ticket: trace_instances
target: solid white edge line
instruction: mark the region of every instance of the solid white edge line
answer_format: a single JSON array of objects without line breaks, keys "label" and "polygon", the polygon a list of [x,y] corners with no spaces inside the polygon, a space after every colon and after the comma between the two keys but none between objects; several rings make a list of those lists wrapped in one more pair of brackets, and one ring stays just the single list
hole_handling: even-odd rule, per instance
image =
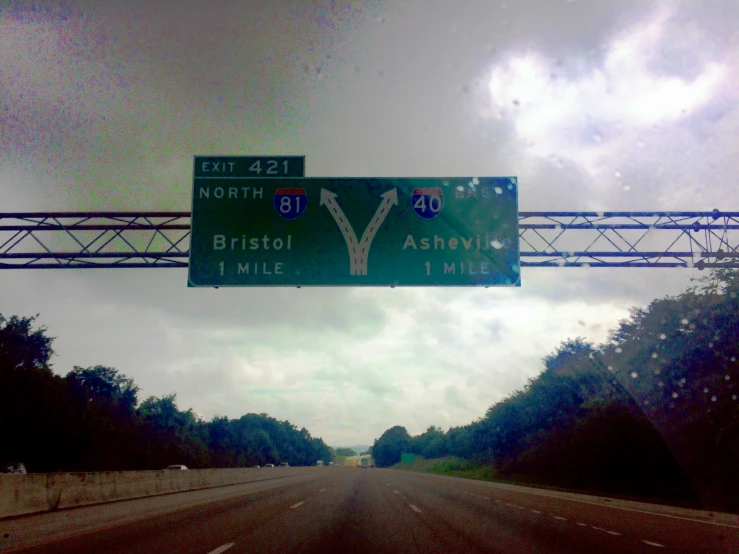
[{"label": "solid white edge line", "polygon": [[409,505],[415,512],[420,513],[421,513],[421,510],[419,508],[412,504]]},{"label": "solid white edge line", "polygon": [[298,507],[303,504],[304,504],[304,501],[301,501],[297,503],[291,506],[290,505],[290,509],[294,509]]},{"label": "solid white edge line", "polygon": [[648,545],[658,547],[664,548],[665,546],[661,544],[655,542],[644,540],[642,540],[642,542]]},{"label": "solid white edge line", "polygon": [[223,545],[208,553],[209,554],[220,554],[224,552],[234,546],[235,543],[228,543]]},{"label": "solid white edge line", "polygon": [[631,508],[617,506],[585,500],[552,496],[553,495],[539,493],[531,491],[521,491],[513,489],[512,492],[544,497],[555,500],[573,502],[592,505],[607,508],[649,515],[674,519],[690,521],[694,522],[739,529],[738,525],[709,521],[687,517],[664,514]]}]

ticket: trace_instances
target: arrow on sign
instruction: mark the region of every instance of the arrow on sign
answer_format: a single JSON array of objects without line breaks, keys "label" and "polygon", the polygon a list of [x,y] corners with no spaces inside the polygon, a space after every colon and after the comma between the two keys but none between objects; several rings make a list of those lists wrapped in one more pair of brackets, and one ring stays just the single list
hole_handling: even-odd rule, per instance
[{"label": "arrow on sign", "polygon": [[337,194],[322,188],[321,190],[319,206],[325,205],[340,229],[348,248],[350,259],[350,275],[358,275],[359,267],[361,263],[358,251],[358,241],[355,233],[351,225],[343,211],[336,201]]},{"label": "arrow on sign", "polygon": [[377,232],[389,213],[393,205],[398,205],[398,200],[397,189],[395,188],[382,194],[383,201],[376,211],[368,226],[365,230],[359,242],[359,246],[361,259],[360,274],[367,275],[367,263],[370,246]]},{"label": "arrow on sign", "polygon": [[397,189],[393,189],[382,194],[383,200],[373,216],[359,241],[351,224],[341,208],[336,201],[337,194],[322,188],[319,205],[325,205],[339,227],[346,242],[350,258],[350,275],[367,275],[367,263],[370,247],[373,240],[393,205],[398,205]]}]

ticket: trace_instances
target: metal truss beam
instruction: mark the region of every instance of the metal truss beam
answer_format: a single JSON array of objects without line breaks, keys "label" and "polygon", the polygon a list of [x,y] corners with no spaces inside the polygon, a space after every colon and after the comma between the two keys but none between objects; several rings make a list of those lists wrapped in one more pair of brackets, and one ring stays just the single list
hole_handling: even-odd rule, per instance
[{"label": "metal truss beam", "polygon": [[[633,267],[694,268],[739,267],[739,212],[713,212],[519,212],[519,229],[522,267]],[[0,213],[0,269],[161,268],[187,268],[190,230],[190,212],[51,212],[47,213]]]}]

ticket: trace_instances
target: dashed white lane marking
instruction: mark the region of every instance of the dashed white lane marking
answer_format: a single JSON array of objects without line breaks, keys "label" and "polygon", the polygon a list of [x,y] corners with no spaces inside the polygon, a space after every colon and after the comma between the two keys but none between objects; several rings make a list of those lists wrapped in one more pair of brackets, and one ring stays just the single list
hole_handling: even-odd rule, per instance
[{"label": "dashed white lane marking", "polygon": [[621,534],[617,532],[611,530],[607,530],[606,532],[611,535],[620,536]]},{"label": "dashed white lane marking", "polygon": [[289,507],[292,509],[294,509],[298,507],[303,504],[304,504],[304,501],[301,501]]},{"label": "dashed white lane marking", "polygon": [[553,518],[559,520],[566,521],[566,518],[558,516],[553,516]]},{"label": "dashed white lane marking", "polygon": [[587,524],[580,522],[575,523],[579,526],[587,527]]},{"label": "dashed white lane marking", "polygon": [[591,527],[592,529],[600,531],[604,531],[604,532],[607,530],[598,527],[592,526]]},{"label": "dashed white lane marking", "polygon": [[534,509],[530,510],[532,512],[538,514],[542,513],[541,512],[537,510],[532,510]]},{"label": "dashed white lane marking", "polygon": [[322,489],[318,492],[323,492],[327,489]]},{"label": "dashed white lane marking", "polygon": [[415,512],[420,513],[421,513],[421,510],[414,505],[412,504],[410,504],[410,506]]},{"label": "dashed white lane marking", "polygon": [[220,554],[224,552],[234,546],[235,543],[227,543],[217,548],[209,553],[207,554]]},{"label": "dashed white lane marking", "polygon": [[644,540],[642,540],[642,542],[648,545],[656,547],[664,548],[665,546],[661,544],[655,542]]}]

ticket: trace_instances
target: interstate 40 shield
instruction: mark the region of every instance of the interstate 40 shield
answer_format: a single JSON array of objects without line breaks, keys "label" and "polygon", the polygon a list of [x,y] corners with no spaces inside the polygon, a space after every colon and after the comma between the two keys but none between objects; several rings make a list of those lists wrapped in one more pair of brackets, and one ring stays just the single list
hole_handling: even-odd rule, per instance
[{"label": "interstate 40 shield", "polygon": [[425,219],[429,220],[434,218],[440,214],[444,206],[444,197],[442,189],[437,187],[431,188],[414,188],[411,197],[411,205],[416,214]]}]

